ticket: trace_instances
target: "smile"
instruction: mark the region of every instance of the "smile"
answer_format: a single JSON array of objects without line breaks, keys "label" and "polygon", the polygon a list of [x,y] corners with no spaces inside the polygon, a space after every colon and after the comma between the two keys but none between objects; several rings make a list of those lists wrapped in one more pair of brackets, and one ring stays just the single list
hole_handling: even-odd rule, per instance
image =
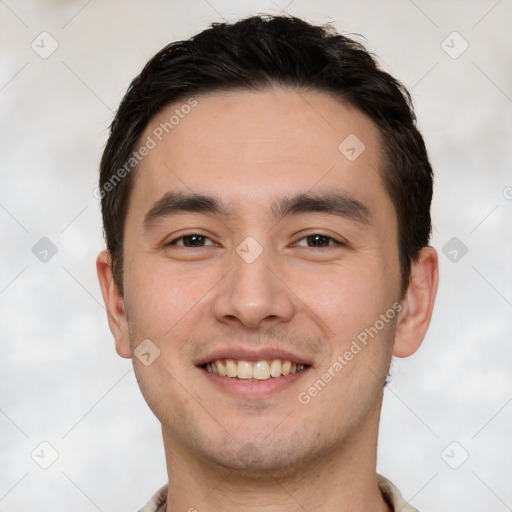
[{"label": "smile", "polygon": [[305,370],[309,365],[305,364],[295,363],[289,360],[273,359],[275,360],[261,360],[256,362],[252,362],[244,360],[226,359],[218,359],[202,366],[207,372],[228,378],[250,380],[250,379],[262,381],[298,373]]}]

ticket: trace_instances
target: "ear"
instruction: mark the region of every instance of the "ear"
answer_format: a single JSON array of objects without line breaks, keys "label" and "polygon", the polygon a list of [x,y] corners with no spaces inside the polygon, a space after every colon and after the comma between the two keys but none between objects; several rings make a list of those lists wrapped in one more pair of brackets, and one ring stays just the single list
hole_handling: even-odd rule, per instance
[{"label": "ear", "polygon": [[393,355],[399,357],[406,357],[412,355],[420,347],[430,323],[437,291],[439,275],[438,268],[438,256],[436,250],[431,247],[426,247],[421,250],[418,258],[411,266],[411,276],[406,294],[402,302],[403,308],[398,318],[397,329],[393,351]]},{"label": "ear", "polygon": [[114,280],[112,270],[112,259],[109,251],[102,251],[98,256],[96,262],[97,272],[103,298],[107,312],[109,327],[115,339],[116,351],[122,357],[127,358],[131,358],[131,351],[129,342],[128,325],[123,298]]}]

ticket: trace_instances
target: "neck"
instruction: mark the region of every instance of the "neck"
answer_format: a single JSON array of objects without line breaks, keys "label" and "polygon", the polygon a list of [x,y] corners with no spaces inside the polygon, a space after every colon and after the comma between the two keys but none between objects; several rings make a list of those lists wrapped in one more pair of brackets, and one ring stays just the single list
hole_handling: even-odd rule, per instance
[{"label": "neck", "polygon": [[378,429],[381,402],[381,398],[350,439],[346,439],[338,446],[329,446],[322,452],[291,469],[284,475],[280,471],[251,474],[224,467],[191,454],[180,445],[163,428],[163,434],[169,481],[167,512],[178,510],[209,512],[221,510],[228,512],[242,510],[249,512],[287,512],[301,510],[352,512],[391,512],[378,487],[375,467]]}]

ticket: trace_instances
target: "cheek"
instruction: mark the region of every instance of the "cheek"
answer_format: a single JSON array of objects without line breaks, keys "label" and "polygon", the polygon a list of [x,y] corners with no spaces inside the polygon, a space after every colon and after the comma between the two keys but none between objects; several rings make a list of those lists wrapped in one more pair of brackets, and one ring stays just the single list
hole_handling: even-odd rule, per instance
[{"label": "cheek", "polygon": [[125,291],[126,295],[129,300],[130,321],[138,336],[142,336],[158,340],[174,334],[179,331],[182,324],[186,324],[206,303],[208,292],[218,279],[206,272],[198,271],[193,272],[172,268],[164,262],[155,262],[154,258],[142,257],[137,261],[132,262],[126,270]]},{"label": "cheek", "polygon": [[394,284],[389,282],[384,265],[376,258],[362,258],[359,262],[348,263],[319,270],[315,272],[309,271],[296,271],[294,290],[304,302],[323,322],[331,335],[338,337],[342,340],[354,335],[356,331],[374,323],[392,304],[394,295]]}]

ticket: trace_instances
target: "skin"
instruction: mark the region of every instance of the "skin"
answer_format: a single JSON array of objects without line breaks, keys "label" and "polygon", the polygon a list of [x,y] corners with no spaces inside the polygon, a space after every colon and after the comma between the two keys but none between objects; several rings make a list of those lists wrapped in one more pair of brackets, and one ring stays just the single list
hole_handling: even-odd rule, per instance
[{"label": "skin", "polygon": [[[357,109],[320,92],[301,92],[276,88],[257,92],[218,92],[196,97],[198,104],[139,164],[125,224],[123,297],[112,279],[110,254],[104,251],[97,258],[97,271],[118,355],[131,357],[143,395],[162,425],[169,479],[168,510],[283,511],[389,511],[377,487],[376,448],[383,387],[392,354],[402,358],[418,350],[430,322],[438,281],[437,251],[430,247],[424,248],[412,268],[409,292],[401,297],[396,212],[380,178],[380,136],[375,124]],[[306,373],[280,392],[262,399],[239,398],[212,384],[194,362],[220,347],[274,347],[300,354],[312,364]],[[364,204],[370,212],[366,223],[318,211],[291,216],[276,222],[269,207],[275,200],[301,192],[321,193],[337,190]],[[142,226],[147,211],[168,191],[217,195],[231,211],[230,217],[193,212],[167,216],[146,229]],[[397,302],[403,309],[307,404],[301,404],[296,397],[321,377],[359,334]],[[148,367],[132,355],[135,348],[147,337],[160,349],[160,356]],[[337,148],[349,134],[355,134],[366,146],[364,153],[350,162]],[[249,235],[264,249],[260,256],[250,264],[240,257],[235,248]],[[204,247],[165,244],[193,232],[207,237]],[[156,116],[140,140],[144,139],[180,105],[172,104]],[[319,233],[346,244],[315,247],[307,236]]]}]

